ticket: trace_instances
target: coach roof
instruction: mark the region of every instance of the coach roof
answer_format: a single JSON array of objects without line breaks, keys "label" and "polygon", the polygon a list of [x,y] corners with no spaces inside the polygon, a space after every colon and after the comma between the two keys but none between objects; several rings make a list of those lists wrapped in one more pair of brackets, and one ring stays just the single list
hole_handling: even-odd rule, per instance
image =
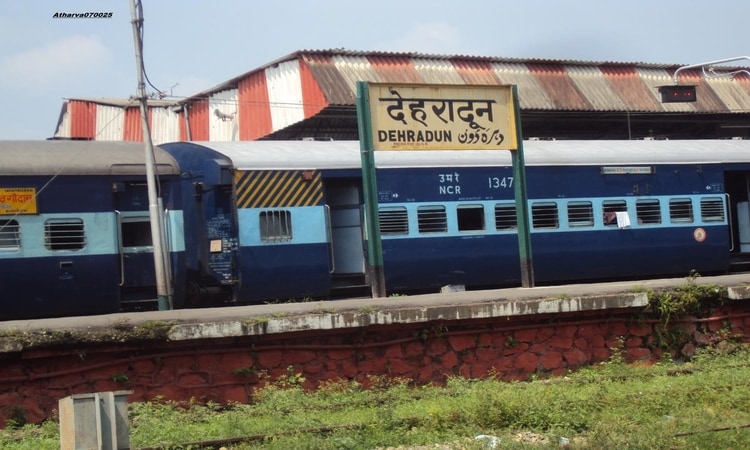
[{"label": "coach roof", "polygon": [[[738,140],[717,140],[643,141],[628,140],[602,141],[592,140],[588,141],[524,141],[525,161],[527,166],[580,166],[626,164],[703,164],[729,162],[750,162],[750,141]],[[359,141],[245,141],[241,142],[206,142],[194,143],[214,150],[230,159],[234,168],[241,170],[255,170],[354,169],[359,168],[361,163]],[[408,167],[457,167],[480,166],[508,166],[512,165],[510,151],[488,151],[484,150],[462,151],[389,151],[375,151],[375,159],[377,168]]]},{"label": "coach roof", "polygon": [[[105,175],[109,174],[128,175],[145,175],[145,144],[133,142],[75,141],[52,141],[0,141],[0,175],[9,176],[38,175]],[[155,146],[154,153],[158,174],[180,174],[179,166],[172,156]]]}]

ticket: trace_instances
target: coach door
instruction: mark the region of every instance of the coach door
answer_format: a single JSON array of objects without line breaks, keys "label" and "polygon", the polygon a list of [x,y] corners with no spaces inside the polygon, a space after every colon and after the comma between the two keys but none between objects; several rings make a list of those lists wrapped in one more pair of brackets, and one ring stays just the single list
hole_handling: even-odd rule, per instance
[{"label": "coach door", "polygon": [[116,214],[118,234],[118,256],[120,260],[120,284],[123,303],[151,302],[157,298],[152,238],[150,220],[148,213],[148,197],[146,185],[133,183],[123,184],[117,183],[115,195]]},{"label": "coach door", "polygon": [[327,180],[325,184],[329,232],[330,257],[329,266],[332,277],[332,288],[334,292],[344,292],[367,287],[363,230],[363,210],[361,200],[360,185],[357,180],[350,179],[342,180]]},{"label": "coach door", "polygon": [[[731,250],[734,255],[741,254],[745,254],[740,259],[750,261],[748,254],[750,254],[750,172],[738,171],[729,171],[725,173],[726,192],[728,196],[730,212],[730,224],[732,244]],[[735,257],[735,263],[739,259]]]}]

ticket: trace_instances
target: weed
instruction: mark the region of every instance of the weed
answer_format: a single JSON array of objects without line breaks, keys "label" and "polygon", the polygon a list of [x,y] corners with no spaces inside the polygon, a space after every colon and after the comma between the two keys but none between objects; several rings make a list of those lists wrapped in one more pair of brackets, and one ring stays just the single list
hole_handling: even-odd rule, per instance
[{"label": "weed", "polygon": [[113,382],[120,384],[127,384],[130,382],[129,378],[125,373],[119,372],[111,375],[110,379],[111,378]]},{"label": "weed", "polygon": [[700,275],[692,271],[686,283],[668,291],[657,292],[652,290],[647,290],[649,301],[648,311],[662,321],[665,325],[675,318],[699,314],[705,311],[709,311],[711,307],[719,305],[727,298],[727,288],[715,285],[701,285],[696,282]]},{"label": "weed", "polygon": [[251,367],[241,367],[236,369],[232,370],[232,374],[238,376],[242,376],[247,377],[252,376],[257,374],[257,370],[255,368]]}]

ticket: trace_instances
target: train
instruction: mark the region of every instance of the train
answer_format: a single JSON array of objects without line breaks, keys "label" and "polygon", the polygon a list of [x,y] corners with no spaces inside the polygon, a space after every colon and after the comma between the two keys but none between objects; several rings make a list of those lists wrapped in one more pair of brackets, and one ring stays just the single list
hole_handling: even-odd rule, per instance
[{"label": "train", "polygon": [[[368,295],[371,291],[360,148],[359,141],[265,140],[237,142],[175,142],[154,146],[153,158],[169,283],[170,309]],[[724,273],[750,260],[750,141],[722,140],[523,141],[530,244],[534,281],[536,285]],[[103,314],[149,308],[157,298],[144,146],[141,142],[51,141],[0,141],[0,320]],[[522,282],[513,166],[509,151],[375,151],[377,197],[386,295],[435,292],[446,286],[479,289],[519,286]]]}]

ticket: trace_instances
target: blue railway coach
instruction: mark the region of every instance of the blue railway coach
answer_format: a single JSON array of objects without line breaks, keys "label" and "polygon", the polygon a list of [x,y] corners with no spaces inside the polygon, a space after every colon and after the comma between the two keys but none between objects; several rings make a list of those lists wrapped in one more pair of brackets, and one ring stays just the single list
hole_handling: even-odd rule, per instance
[{"label": "blue railway coach", "polygon": [[[359,142],[350,141],[253,141],[245,142],[183,142],[164,144],[155,149],[171,272],[173,307],[178,308],[308,298],[330,298],[370,292]],[[728,272],[734,263],[750,263],[750,142],[739,140],[686,141],[525,141],[525,152],[533,268],[536,284],[688,275],[692,270],[705,275]],[[143,144],[117,142],[0,142],[0,320],[114,312],[156,298]],[[430,292],[446,285],[463,285],[471,289],[520,285],[521,281],[511,153],[503,151],[376,151],[379,223],[381,232],[387,293]]]},{"label": "blue railway coach", "polygon": [[[683,276],[694,270],[703,274],[727,272],[733,257],[740,258],[750,249],[744,242],[750,234],[747,215],[750,142],[717,139],[713,141],[526,141],[525,146],[533,263],[537,284],[674,275]],[[223,295],[250,302],[306,297],[326,297],[368,287],[359,142],[256,141],[244,142],[176,143],[161,146],[175,157],[185,174],[184,198],[187,235],[196,237],[186,254],[190,273],[197,275],[192,303],[202,304],[200,294],[225,290]],[[434,152],[376,151],[378,195],[386,284],[389,293],[428,291],[453,283],[473,288],[519,285],[520,269],[511,154],[500,151],[440,151]]]},{"label": "blue railway coach", "polygon": [[[155,298],[153,251],[151,244],[143,144],[115,142],[52,141],[0,141],[0,320],[118,312],[126,303]],[[175,159],[157,148],[155,155],[170,232],[173,266],[183,265],[182,216],[171,188],[178,186],[180,172]],[[179,271],[174,271],[177,298],[183,295],[184,277]]]}]

